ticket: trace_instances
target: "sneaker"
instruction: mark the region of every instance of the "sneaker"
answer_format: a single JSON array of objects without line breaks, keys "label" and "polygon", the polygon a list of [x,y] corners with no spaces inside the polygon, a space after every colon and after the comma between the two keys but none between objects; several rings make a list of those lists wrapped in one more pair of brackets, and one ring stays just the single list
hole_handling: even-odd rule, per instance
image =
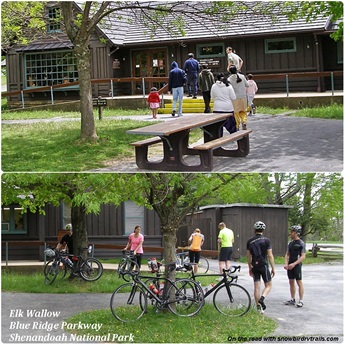
[{"label": "sneaker", "polygon": [[192,94],[190,94],[186,97],[192,97]]},{"label": "sneaker", "polygon": [[260,304],[263,311],[266,309],[266,306],[264,302],[264,298],[262,297],[261,296],[258,302]]},{"label": "sneaker", "polygon": [[284,304],[287,305],[295,305],[295,299],[291,299],[287,301],[284,301]]},{"label": "sneaker", "polygon": [[197,96],[193,96],[193,99],[197,99]]},{"label": "sneaker", "polygon": [[245,123],[242,124],[242,129],[245,130],[247,130],[247,124]]},{"label": "sneaker", "polygon": [[252,106],[253,114],[256,114],[256,107],[254,106]]},{"label": "sneaker", "polygon": [[259,303],[257,306],[257,310],[260,314],[264,314],[264,310],[263,310],[261,305]]},{"label": "sneaker", "polygon": [[176,114],[176,110],[173,110],[172,113],[173,118]]},{"label": "sneaker", "polygon": [[303,302],[301,301],[300,300],[298,304],[297,302],[297,307],[303,307]]}]

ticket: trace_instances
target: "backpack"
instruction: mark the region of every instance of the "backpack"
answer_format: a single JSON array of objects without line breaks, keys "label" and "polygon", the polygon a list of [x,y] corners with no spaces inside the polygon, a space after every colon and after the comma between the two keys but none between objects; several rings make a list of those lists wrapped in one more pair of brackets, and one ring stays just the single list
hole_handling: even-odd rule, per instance
[{"label": "backpack", "polygon": [[260,238],[258,238],[251,242],[250,247],[252,254],[252,266],[255,268],[259,268],[264,266],[267,264],[266,259],[262,254],[260,245],[259,245],[258,241],[262,239]]}]

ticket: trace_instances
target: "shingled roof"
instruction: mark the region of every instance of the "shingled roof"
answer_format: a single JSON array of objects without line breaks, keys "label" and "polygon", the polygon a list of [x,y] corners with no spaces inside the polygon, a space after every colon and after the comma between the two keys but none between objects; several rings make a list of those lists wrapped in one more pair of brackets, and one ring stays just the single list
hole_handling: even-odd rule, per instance
[{"label": "shingled roof", "polygon": [[[177,12],[171,13],[164,19],[165,25],[156,27],[153,33],[141,20],[147,20],[150,11],[137,8],[127,9],[120,9],[104,20],[99,27],[104,34],[109,38],[112,43],[116,45],[133,46],[149,44],[153,42],[163,42],[167,43],[172,42],[197,41],[216,39],[262,36],[265,35],[272,35],[291,34],[303,32],[314,32],[318,33],[335,31],[334,24],[330,21],[328,17],[318,16],[308,23],[304,18],[290,23],[287,17],[276,12],[273,17],[270,15],[263,15],[254,11],[251,6],[247,9],[232,16],[230,20],[226,22],[217,16],[209,16],[206,18],[201,14],[201,10],[205,8],[209,2],[199,1],[201,2],[189,1],[187,2],[178,2],[174,9]],[[184,22],[184,35],[173,26],[173,22],[177,17]],[[160,1],[151,1],[147,2],[140,2],[140,6],[155,6],[165,3]],[[197,15],[194,11],[198,7],[200,11]],[[116,6],[119,3],[113,2],[112,6]],[[193,9],[193,16],[190,14]],[[180,13],[185,10],[185,14]]]}]

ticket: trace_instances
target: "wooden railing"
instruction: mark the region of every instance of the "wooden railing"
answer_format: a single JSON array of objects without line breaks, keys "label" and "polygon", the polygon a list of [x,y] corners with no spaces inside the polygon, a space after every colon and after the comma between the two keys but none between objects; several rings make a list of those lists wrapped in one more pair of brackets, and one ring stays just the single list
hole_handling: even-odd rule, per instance
[{"label": "wooden railing", "polygon": [[[6,267],[8,264],[9,259],[10,261],[9,254],[9,247],[25,247],[25,249],[30,246],[38,248],[43,246],[45,250],[49,246],[55,247],[57,245],[57,241],[2,241],[2,251],[6,250],[5,251],[5,257]],[[93,251],[96,249],[123,250],[124,245],[103,244],[99,243],[94,244],[92,243],[88,243],[93,245]],[[145,252],[157,252],[161,253],[165,251],[163,247],[156,247],[144,246]],[[206,250],[202,250],[202,255],[209,256],[213,257],[218,255],[218,251]],[[179,248],[178,251],[182,251]]]},{"label": "wooden railing", "polygon": [[[319,78],[330,77],[332,95],[334,95],[334,77],[343,76],[343,71],[331,71],[327,72],[307,72],[287,73],[265,74],[254,74],[254,80],[279,80],[284,79],[285,81],[286,96],[289,97],[289,83],[291,79],[304,78],[313,78],[317,79]],[[168,77],[125,77],[123,78],[116,78],[94,79],[90,80],[92,84],[99,84],[110,83],[110,97],[114,98],[114,83],[127,83],[140,82],[142,85],[142,94],[143,98],[147,97],[145,91],[147,82],[166,83],[158,92],[163,95],[168,89]],[[51,96],[51,103],[54,104],[54,91],[60,91],[64,89],[68,90],[71,87],[79,85],[79,81],[75,81],[62,84],[48,86],[38,87],[8,92],[4,92],[0,95],[3,97],[8,97],[17,95],[21,95],[22,108],[25,107],[24,95],[39,92],[50,92]]]}]

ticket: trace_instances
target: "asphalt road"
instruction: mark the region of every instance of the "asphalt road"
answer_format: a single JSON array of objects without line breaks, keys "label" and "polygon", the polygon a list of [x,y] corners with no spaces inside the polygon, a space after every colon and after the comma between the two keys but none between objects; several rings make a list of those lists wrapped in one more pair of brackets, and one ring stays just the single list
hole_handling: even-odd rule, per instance
[{"label": "asphalt road", "polygon": [[[285,172],[341,172],[343,168],[343,126],[342,121],[336,120],[317,119],[280,115],[276,116],[259,114],[248,117],[248,129],[254,130],[250,137],[250,154],[244,158],[232,157],[214,157],[214,172],[270,172],[274,171]],[[110,161],[107,168],[96,169],[96,171],[127,172],[146,172],[138,168],[134,159],[122,161]],[[184,159],[191,164],[196,164],[199,159],[193,156]],[[159,119],[167,121],[173,120],[173,116],[165,115],[158,115]],[[153,156],[152,161],[161,160],[161,156]],[[144,120],[149,121],[151,116],[147,116]],[[192,116],[191,113],[184,116]],[[232,143],[234,149],[236,143]]]},{"label": "asphalt road", "polygon": [[[306,341],[319,342],[343,342],[343,265],[339,263],[303,265],[303,278],[305,287],[304,308],[283,305],[283,301],[289,299],[289,286],[285,270],[281,265],[277,265],[277,272],[273,282],[273,288],[266,300],[267,309],[262,317],[267,316],[276,319],[279,327],[265,341],[277,342],[278,337],[284,343],[297,343]],[[74,340],[70,335],[60,330],[65,319],[80,312],[97,309],[108,309],[111,294],[69,294],[65,295],[12,293],[2,292],[2,311],[1,338],[3,343],[10,343],[27,342],[27,340],[21,341],[21,336],[28,335],[40,335],[47,336],[43,342],[58,343],[68,343]],[[242,285],[253,295],[253,283],[246,266],[242,265],[238,281]],[[113,335],[130,335],[123,332],[123,327],[114,317]],[[210,265],[216,272],[218,268],[218,262],[213,260]],[[219,338],[219,343],[228,342],[226,338]],[[247,338],[248,343],[260,338]],[[304,336],[303,341],[298,336]],[[139,337],[134,339],[139,342]],[[39,313],[33,313],[35,309]]]}]

